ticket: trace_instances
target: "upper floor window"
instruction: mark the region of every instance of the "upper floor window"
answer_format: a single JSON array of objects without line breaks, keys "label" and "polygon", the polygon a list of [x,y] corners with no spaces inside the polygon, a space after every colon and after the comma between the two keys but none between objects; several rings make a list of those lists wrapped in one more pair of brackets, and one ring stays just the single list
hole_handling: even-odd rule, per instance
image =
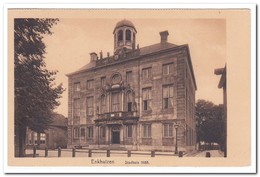
[{"label": "upper floor window", "polygon": [[151,136],[151,124],[147,124],[142,126],[143,130],[143,137],[146,138],[150,138]]},{"label": "upper floor window", "polygon": [[89,90],[94,88],[94,80],[88,80],[87,83],[87,89]]},{"label": "upper floor window", "polygon": [[101,111],[100,109],[101,114],[105,113],[106,111],[106,99],[105,95],[102,95],[101,98],[100,103],[101,101]]},{"label": "upper floor window", "polygon": [[163,124],[163,136],[166,137],[172,137],[173,135],[173,124]]},{"label": "upper floor window", "polygon": [[144,88],[142,92],[143,106],[143,110],[151,110],[151,88]]},{"label": "upper floor window", "polygon": [[127,111],[130,112],[132,111],[133,101],[133,93],[130,91],[129,90],[126,94],[126,99],[127,107]]},{"label": "upper floor window", "polygon": [[73,102],[73,124],[75,125],[81,123],[79,122],[80,120],[80,110],[81,112],[80,105],[80,99],[78,98],[76,99],[74,99]]},{"label": "upper floor window", "polygon": [[165,75],[172,74],[174,69],[174,64],[172,63],[168,63],[170,64],[164,64],[162,68],[163,70],[163,75]]},{"label": "upper floor window", "polygon": [[166,85],[168,86],[163,86],[163,109],[173,108],[173,100],[174,102],[173,97],[174,92],[173,88],[173,85]]},{"label": "upper floor window", "polygon": [[101,77],[101,87],[105,87],[106,83],[106,77]]},{"label": "upper floor window", "polygon": [[123,39],[123,32],[124,31],[120,30],[118,32],[118,41],[122,41]]},{"label": "upper floor window", "polygon": [[121,111],[120,110],[120,93],[119,92],[115,92],[113,93],[112,94],[112,110],[110,111],[115,112]]},{"label": "upper floor window", "polygon": [[93,116],[94,114],[94,105],[93,100],[94,102],[93,98],[94,99],[93,97],[87,97],[87,115],[89,116]]},{"label": "upper floor window", "polygon": [[144,68],[142,71],[142,78],[145,80],[150,79],[152,76],[152,68],[151,67],[149,68]]},{"label": "upper floor window", "polygon": [[128,71],[127,73],[126,71],[126,81],[127,83],[131,83],[132,81],[132,71]]},{"label": "upper floor window", "polygon": [[126,31],[126,40],[129,40],[130,42],[131,38],[131,32],[128,28]]},{"label": "upper floor window", "polygon": [[75,84],[74,82],[74,89],[73,87],[74,92],[80,91],[80,82],[76,82]]}]

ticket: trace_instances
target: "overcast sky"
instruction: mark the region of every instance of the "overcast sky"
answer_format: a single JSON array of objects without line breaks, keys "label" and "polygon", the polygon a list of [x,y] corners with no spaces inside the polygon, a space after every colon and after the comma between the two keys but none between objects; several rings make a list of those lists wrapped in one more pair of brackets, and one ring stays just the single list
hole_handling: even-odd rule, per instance
[{"label": "overcast sky", "polygon": [[[150,19],[126,18],[134,23],[137,33],[136,40],[140,48],[160,42],[160,31],[168,30],[169,34],[168,38],[168,42],[180,45],[185,44],[189,45],[192,62],[197,85],[196,100],[201,99],[205,99],[211,101],[216,104],[222,104],[223,100],[222,94],[222,90],[217,87],[220,77],[214,74],[214,69],[224,67],[226,60],[226,25],[225,20],[221,19],[164,19]],[[113,32],[115,24],[123,18],[113,19],[78,19],[68,18],[60,20],[57,25],[53,26],[52,30],[54,34],[50,36],[45,36],[44,41],[47,47],[45,56],[48,70],[59,70],[55,81],[57,84],[62,83],[66,90],[63,94],[60,100],[61,104],[55,111],[62,114],[67,117],[68,113],[68,79],[65,74],[73,72],[88,63],[90,59],[89,53],[94,52],[98,53],[102,50],[105,56],[107,52],[113,53]]]}]

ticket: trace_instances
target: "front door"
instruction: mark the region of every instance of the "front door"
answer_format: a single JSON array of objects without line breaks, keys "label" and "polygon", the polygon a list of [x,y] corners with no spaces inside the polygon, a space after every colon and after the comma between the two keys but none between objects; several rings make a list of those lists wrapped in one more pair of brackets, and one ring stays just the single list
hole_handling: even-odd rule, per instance
[{"label": "front door", "polygon": [[120,128],[118,127],[113,127],[112,130],[112,144],[120,144]]},{"label": "front door", "polygon": [[112,132],[112,144],[120,144],[120,132],[119,131],[116,131]]}]

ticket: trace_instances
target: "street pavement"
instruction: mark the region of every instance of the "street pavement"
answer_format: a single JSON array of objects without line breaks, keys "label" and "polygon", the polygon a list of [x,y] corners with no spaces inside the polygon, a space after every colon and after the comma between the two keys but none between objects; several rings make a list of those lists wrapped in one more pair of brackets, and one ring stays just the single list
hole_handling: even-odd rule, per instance
[{"label": "street pavement", "polygon": [[209,152],[210,153],[210,157],[224,157],[224,155],[221,151],[217,150],[209,150],[205,151],[199,152],[193,155],[193,157],[206,157],[206,153]]}]

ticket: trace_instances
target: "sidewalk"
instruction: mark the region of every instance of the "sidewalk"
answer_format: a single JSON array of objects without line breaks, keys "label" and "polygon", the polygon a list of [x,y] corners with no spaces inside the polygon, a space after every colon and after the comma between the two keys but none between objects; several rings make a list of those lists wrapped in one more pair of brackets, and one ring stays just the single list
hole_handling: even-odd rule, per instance
[{"label": "sidewalk", "polygon": [[206,157],[206,152],[209,152],[210,153],[210,157],[224,157],[223,153],[221,151],[217,150],[208,150],[200,152],[199,152],[195,154],[194,153],[192,157]]}]

